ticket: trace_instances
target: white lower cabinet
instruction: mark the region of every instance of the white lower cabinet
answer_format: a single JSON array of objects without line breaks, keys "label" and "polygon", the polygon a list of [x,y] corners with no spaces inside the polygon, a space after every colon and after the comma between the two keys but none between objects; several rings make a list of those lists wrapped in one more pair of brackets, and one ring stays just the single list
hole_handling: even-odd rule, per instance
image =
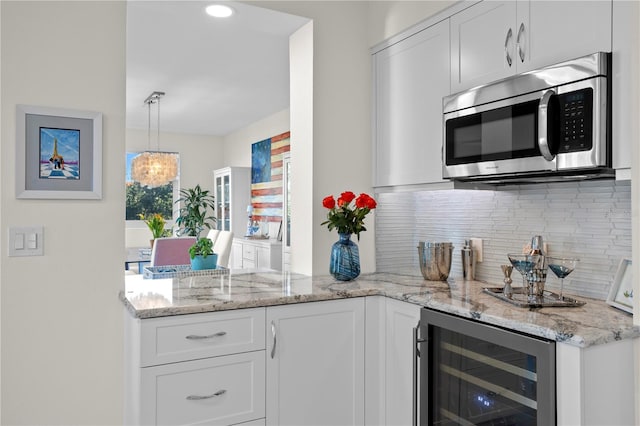
[{"label": "white lower cabinet", "polygon": [[125,311],[125,335],[128,356],[126,360],[125,425],[184,425],[191,424],[224,425],[246,424],[251,425],[264,425],[265,409],[265,308],[250,309],[145,319],[134,319]]},{"label": "white lower cabinet", "polygon": [[234,269],[253,269],[257,268],[262,269],[282,270],[282,246],[281,242],[273,240],[251,240],[238,238],[233,240],[232,251],[231,264]]},{"label": "white lower cabinet", "polygon": [[637,403],[637,395],[634,395],[634,339],[625,339],[609,343],[582,348],[560,343],[556,343],[556,378],[557,422],[558,426],[571,425],[595,426],[600,425],[637,425],[634,416],[634,407]]},{"label": "white lower cabinet", "polygon": [[145,409],[141,413],[141,424],[177,425],[192,424],[229,425],[264,417],[265,409],[264,391],[265,387],[264,351],[251,352],[157,366],[142,369],[141,382],[142,405]]},{"label": "white lower cabinet", "polygon": [[[341,425],[411,425],[413,410],[413,330],[419,321],[421,306],[381,296],[346,299],[148,319],[134,319],[125,311],[126,364],[125,425],[181,425],[190,424],[223,425]],[[633,339],[584,348],[556,343],[557,425],[634,424],[633,375],[628,373],[633,361]]]},{"label": "white lower cabinet", "polygon": [[408,425],[412,424],[413,407],[412,403],[413,399],[413,328],[417,326],[420,316],[420,306],[413,304],[392,299],[386,299],[386,316],[385,320],[386,330],[385,353],[385,425]]},{"label": "white lower cabinet", "polygon": [[312,425],[364,425],[364,408],[365,389],[364,377],[365,357],[365,298],[347,299],[271,307],[267,308],[267,351],[266,356],[267,390],[266,425],[293,425],[297,426]]}]

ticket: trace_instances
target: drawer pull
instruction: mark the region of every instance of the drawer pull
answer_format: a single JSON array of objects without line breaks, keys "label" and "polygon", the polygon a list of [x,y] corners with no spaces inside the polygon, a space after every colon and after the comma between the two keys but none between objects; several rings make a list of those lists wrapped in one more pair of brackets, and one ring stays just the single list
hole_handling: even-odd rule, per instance
[{"label": "drawer pull", "polygon": [[215,337],[219,337],[223,336],[227,334],[225,331],[223,331],[209,335],[189,335],[185,337],[186,339],[191,340],[197,340],[210,339]]},{"label": "drawer pull", "polygon": [[222,389],[210,395],[203,395],[205,396],[199,395],[190,395],[186,397],[186,399],[191,401],[204,400],[213,398],[224,395],[227,391],[224,389]]}]

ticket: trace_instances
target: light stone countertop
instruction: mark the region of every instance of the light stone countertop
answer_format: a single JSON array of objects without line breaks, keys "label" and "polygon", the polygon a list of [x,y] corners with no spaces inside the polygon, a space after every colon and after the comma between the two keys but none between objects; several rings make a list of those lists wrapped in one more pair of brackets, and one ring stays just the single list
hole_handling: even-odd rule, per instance
[{"label": "light stone countertop", "polygon": [[450,278],[448,282],[425,281],[421,277],[384,273],[362,274],[355,281],[343,282],[337,281],[330,276],[308,276],[278,272],[241,272],[222,277],[193,277],[177,279],[143,279],[141,275],[127,275],[125,279],[125,290],[120,293],[120,298],[130,313],[139,319],[298,303],[367,296],[380,295],[505,328],[581,347],[585,347],[640,336],[640,328],[633,325],[631,315],[610,306],[605,301],[576,297],[587,302],[581,307],[520,308],[483,292],[482,288],[498,286],[477,281],[466,281]]}]

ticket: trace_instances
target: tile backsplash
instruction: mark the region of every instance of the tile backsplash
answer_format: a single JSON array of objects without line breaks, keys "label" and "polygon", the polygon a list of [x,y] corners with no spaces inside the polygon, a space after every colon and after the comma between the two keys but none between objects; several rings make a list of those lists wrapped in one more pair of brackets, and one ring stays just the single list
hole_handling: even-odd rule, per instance
[{"label": "tile backsplash", "polygon": [[[631,187],[628,181],[599,180],[593,181],[505,186],[490,190],[445,190],[383,193],[377,194],[378,206],[376,210],[376,255],[377,271],[420,275],[417,247],[419,241],[452,242],[454,247],[450,277],[462,277],[460,250],[466,238],[483,238],[483,262],[476,265],[476,279],[501,287],[503,276],[499,265],[509,263],[506,254],[521,251],[534,235],[542,235],[551,255],[578,257],[580,261],[574,272],[564,280],[565,293],[601,299],[605,300],[621,259],[631,257]],[[547,288],[557,290],[560,281],[550,273],[547,279]],[[522,283],[521,275],[515,270],[512,275],[515,286]]]}]

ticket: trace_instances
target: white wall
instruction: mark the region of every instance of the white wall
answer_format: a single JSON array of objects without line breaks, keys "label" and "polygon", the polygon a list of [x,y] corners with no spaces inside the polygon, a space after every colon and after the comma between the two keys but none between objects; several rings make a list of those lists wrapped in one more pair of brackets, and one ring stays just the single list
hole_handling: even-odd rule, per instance
[{"label": "white wall", "polygon": [[251,145],[256,142],[284,133],[290,130],[290,110],[287,108],[282,110],[231,134],[227,135],[222,138],[224,146],[223,155],[225,166],[251,167]]},{"label": "white wall", "polygon": [[[125,31],[126,11],[124,2],[45,2],[1,1],[1,11],[1,152],[5,160],[1,169],[0,256],[2,364],[2,424],[88,425],[93,424],[115,425],[122,423],[123,399],[123,336],[122,305],[117,295],[123,286],[124,209],[125,95]],[[103,200],[15,200],[15,108],[18,103],[103,112]],[[36,257],[7,257],[7,230],[9,226],[44,224],[44,255]]]},{"label": "white wall", "polygon": [[[224,144],[222,138],[211,136],[189,134],[161,133],[160,138],[160,151],[178,152],[180,156],[180,188],[191,188],[198,184],[204,189],[214,191],[213,170],[226,166],[226,161],[224,155]],[[126,152],[139,152],[149,149],[148,135],[146,130],[126,129]],[[157,150],[156,137],[153,133],[151,139],[151,150]]]},{"label": "white wall", "polygon": [[314,81],[313,58],[314,54],[313,41],[314,23],[310,22],[290,37],[290,70],[291,144],[290,150],[291,166],[291,204],[292,220],[290,228],[291,247],[289,261],[289,267],[292,272],[311,274],[313,270],[314,247],[312,243],[313,233],[313,227],[309,225],[309,213],[312,209],[307,206],[313,206],[313,128]]},{"label": "white wall", "polygon": [[[297,264],[312,265],[310,269],[304,266],[304,273],[327,274],[331,246],[339,237],[320,225],[327,215],[320,201],[329,194],[339,194],[346,190],[371,193],[371,150],[370,133],[371,67],[367,31],[367,2],[352,1],[336,2],[285,2],[260,1],[249,3],[313,19],[313,63],[312,124],[305,123],[309,118],[292,114],[291,126],[292,160],[292,260],[295,270]],[[362,234],[359,242],[362,272],[375,271],[375,257],[373,219],[371,214],[367,219],[369,230]],[[312,140],[297,141],[296,127],[307,128],[312,125],[313,130]],[[312,172],[311,181],[305,183],[298,175],[302,167],[307,176]],[[298,96],[292,81],[291,108],[295,112],[293,100]],[[291,50],[290,60],[293,76],[296,59]],[[299,236],[310,233],[312,237],[298,243]],[[302,149],[305,143],[304,159],[295,150]],[[298,185],[306,185],[309,190],[304,192]],[[299,31],[307,31],[305,26]],[[311,110],[306,107],[305,114]]]}]

